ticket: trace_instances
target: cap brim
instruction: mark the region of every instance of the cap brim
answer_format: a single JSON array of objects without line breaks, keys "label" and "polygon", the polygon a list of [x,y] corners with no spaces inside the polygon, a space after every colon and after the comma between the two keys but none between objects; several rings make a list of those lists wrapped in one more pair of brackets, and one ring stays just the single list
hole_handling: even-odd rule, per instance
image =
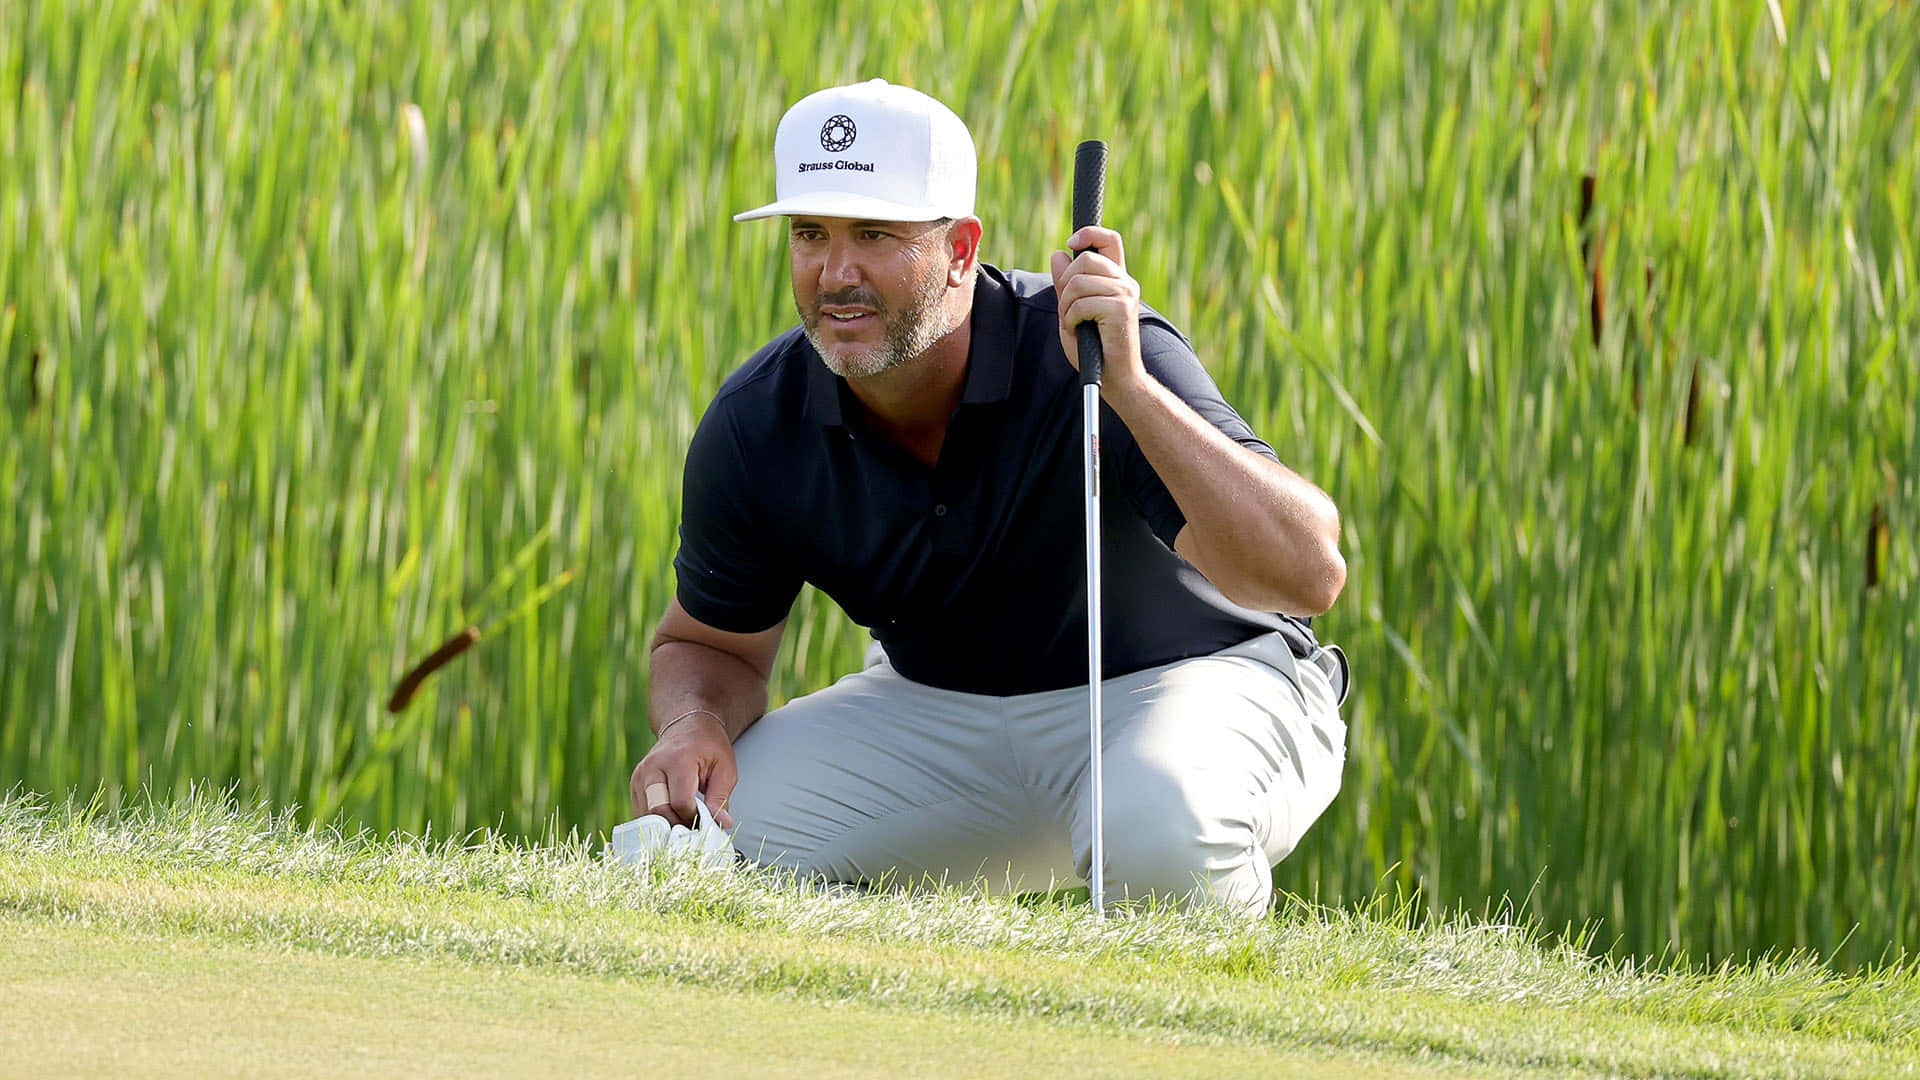
[{"label": "cap brim", "polygon": [[874,221],[895,221],[908,222],[931,221],[946,217],[968,216],[967,213],[956,214],[950,209],[922,206],[913,206],[869,196],[848,194],[809,193],[778,201],[732,216],[736,222],[781,215],[808,215]]}]

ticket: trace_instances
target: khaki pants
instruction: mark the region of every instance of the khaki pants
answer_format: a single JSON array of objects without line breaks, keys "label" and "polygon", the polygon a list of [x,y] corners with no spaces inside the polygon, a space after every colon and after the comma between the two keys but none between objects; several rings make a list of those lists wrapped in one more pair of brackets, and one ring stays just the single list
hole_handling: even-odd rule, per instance
[{"label": "khaki pants", "polygon": [[[865,669],[767,714],[736,743],[740,780],[729,806],[738,824],[735,845],[749,860],[839,882],[981,882],[992,891],[1031,890],[1085,883],[1090,861],[1086,687],[1004,697],[967,694],[919,685],[898,674],[875,646]],[[1106,895],[1198,899],[1258,914],[1271,900],[1271,866],[1288,855],[1338,791],[1345,754],[1344,665],[1330,649],[1298,662],[1278,635],[1267,634],[1222,651],[1108,680],[1103,686]]]}]

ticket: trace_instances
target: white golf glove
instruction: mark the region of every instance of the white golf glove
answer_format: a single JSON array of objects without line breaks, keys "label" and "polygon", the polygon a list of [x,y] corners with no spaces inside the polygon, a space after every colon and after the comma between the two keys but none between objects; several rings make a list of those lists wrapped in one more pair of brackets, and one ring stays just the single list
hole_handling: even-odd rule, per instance
[{"label": "white golf glove", "polygon": [[704,867],[717,868],[733,864],[736,855],[729,834],[717,823],[702,797],[696,793],[697,822],[694,828],[670,824],[665,817],[648,814],[618,825],[612,831],[607,855],[616,862],[636,866],[646,866],[657,854],[692,851]]}]

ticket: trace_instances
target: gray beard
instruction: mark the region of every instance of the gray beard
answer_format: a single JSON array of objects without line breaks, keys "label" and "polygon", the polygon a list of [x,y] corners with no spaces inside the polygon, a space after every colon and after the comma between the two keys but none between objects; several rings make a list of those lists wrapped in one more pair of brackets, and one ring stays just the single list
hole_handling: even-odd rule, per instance
[{"label": "gray beard", "polygon": [[951,329],[940,310],[940,303],[944,294],[944,280],[940,281],[914,298],[910,307],[898,312],[884,312],[884,340],[879,348],[862,356],[844,359],[832,352],[820,332],[823,316],[802,314],[803,328],[810,342],[829,370],[844,378],[869,378],[893,369],[923,354]]}]

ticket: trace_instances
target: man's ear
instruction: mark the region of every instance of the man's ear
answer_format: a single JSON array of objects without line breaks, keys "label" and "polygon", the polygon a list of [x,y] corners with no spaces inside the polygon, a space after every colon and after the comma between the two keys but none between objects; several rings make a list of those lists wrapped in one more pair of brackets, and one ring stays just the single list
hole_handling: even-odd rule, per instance
[{"label": "man's ear", "polygon": [[982,222],[976,217],[968,216],[957,219],[948,226],[948,282],[951,287],[958,287],[969,283],[979,257],[979,246],[983,231]]}]

